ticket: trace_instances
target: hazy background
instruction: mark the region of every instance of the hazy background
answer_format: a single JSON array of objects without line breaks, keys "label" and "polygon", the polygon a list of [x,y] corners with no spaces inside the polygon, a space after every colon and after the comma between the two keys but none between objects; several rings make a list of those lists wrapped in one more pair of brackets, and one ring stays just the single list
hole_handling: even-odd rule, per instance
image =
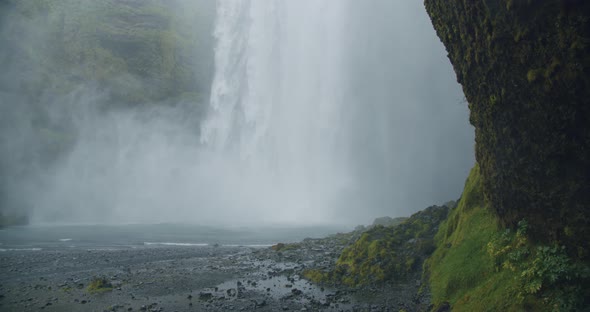
[{"label": "hazy background", "polygon": [[473,130],[468,123],[468,109],[444,51],[420,2],[376,1],[219,1],[144,1],[13,0],[0,2],[0,205],[3,222],[9,223],[24,215],[32,223],[145,223],[176,222],[218,224],[277,224],[369,223],[377,216],[405,216],[420,209],[458,197],[473,161]]}]

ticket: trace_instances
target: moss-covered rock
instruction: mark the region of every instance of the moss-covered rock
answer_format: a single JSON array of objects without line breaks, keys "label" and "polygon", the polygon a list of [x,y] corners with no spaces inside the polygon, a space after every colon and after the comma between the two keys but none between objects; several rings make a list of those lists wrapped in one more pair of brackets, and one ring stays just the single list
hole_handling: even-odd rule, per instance
[{"label": "moss-covered rock", "polygon": [[448,207],[444,206],[432,206],[416,213],[399,224],[387,227],[378,225],[361,234],[357,240],[342,251],[333,269],[329,272],[323,272],[316,270],[307,270],[303,275],[310,280],[322,283],[330,282],[352,286],[356,286],[393,281],[405,281],[409,278],[420,278],[422,263],[433,251],[435,247],[433,240],[434,235],[437,231],[439,223],[446,218]]},{"label": "moss-covered rock", "polygon": [[521,220],[516,231],[502,228],[495,215],[483,200],[482,176],[478,164],[472,170],[466,182],[462,197],[456,208],[451,210],[447,219],[441,223],[439,230],[435,237],[436,250],[424,264],[424,273],[429,282],[432,298],[432,302],[435,306],[450,305],[454,311],[578,311],[589,305],[590,289],[587,285],[590,278],[590,267],[586,262],[567,256],[563,247],[554,244],[548,245],[536,243],[530,240],[526,234],[529,228],[528,222]]},{"label": "moss-covered rock", "polygon": [[97,293],[101,293],[111,291],[113,290],[113,286],[111,282],[104,277],[96,277],[92,279],[87,288],[87,292],[95,294]]},{"label": "moss-covered rock", "polygon": [[522,219],[528,220],[533,237],[541,241],[563,242],[569,246],[569,252],[581,258],[588,257],[590,248],[590,115],[590,2],[573,0],[549,1],[509,0],[486,0],[474,1],[452,0],[425,0],[426,8],[439,37],[445,45],[459,81],[462,85],[471,112],[470,119],[476,130],[476,158],[480,165],[484,194],[504,225],[514,227]]}]

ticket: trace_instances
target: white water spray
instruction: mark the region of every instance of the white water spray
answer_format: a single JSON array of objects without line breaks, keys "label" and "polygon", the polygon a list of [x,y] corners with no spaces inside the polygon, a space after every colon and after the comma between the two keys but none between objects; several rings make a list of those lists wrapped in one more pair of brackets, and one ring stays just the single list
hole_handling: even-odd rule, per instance
[{"label": "white water spray", "polygon": [[466,175],[473,162],[473,131],[468,125],[467,106],[460,102],[461,93],[444,52],[421,3],[385,0],[365,1],[349,0],[217,0],[215,70],[207,118],[200,123],[200,135],[193,125],[202,116],[197,112],[201,104],[191,103],[157,109],[101,112],[96,108],[109,98],[96,90],[85,88],[58,102],[77,125],[76,145],[55,168],[27,183],[33,222],[134,223],[184,222],[202,224],[232,225],[340,223],[368,224],[377,216],[406,216],[417,210],[458,197]]},{"label": "white water spray", "polygon": [[264,198],[264,205],[273,205],[274,217],[286,221],[306,221],[297,218],[326,218],[318,213],[330,214],[331,201],[343,191],[347,183],[346,140],[342,136],[342,89],[343,29],[345,14],[344,2],[331,2],[329,9],[315,1],[240,1],[220,0],[218,4],[218,17],[215,35],[218,42],[215,55],[216,71],[212,88],[210,114],[202,128],[201,141],[238,167],[237,174],[242,183],[254,183],[263,189],[253,190]]}]

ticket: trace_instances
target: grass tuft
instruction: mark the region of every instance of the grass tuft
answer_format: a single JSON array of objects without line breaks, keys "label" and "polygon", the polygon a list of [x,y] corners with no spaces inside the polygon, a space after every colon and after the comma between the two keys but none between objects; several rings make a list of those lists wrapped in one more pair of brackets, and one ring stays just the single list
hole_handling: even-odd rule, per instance
[{"label": "grass tuft", "polygon": [[113,287],[113,286],[110,281],[109,281],[104,277],[95,277],[90,283],[87,288],[87,292],[92,293],[101,293],[105,292],[112,291]]}]

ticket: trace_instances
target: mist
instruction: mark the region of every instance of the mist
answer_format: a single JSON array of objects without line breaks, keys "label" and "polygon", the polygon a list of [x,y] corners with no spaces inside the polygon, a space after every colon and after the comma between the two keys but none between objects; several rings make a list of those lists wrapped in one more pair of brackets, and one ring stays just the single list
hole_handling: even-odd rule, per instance
[{"label": "mist", "polygon": [[[303,224],[369,224],[377,216],[405,216],[431,205],[458,198],[469,169],[473,166],[473,129],[468,123],[468,109],[444,50],[420,2],[376,1],[194,1],[148,2],[168,13],[151,18],[148,27],[130,20],[142,14],[117,16],[105,35],[74,36],[76,28],[86,25],[85,17],[107,10],[91,1],[62,1],[53,15],[44,13],[46,8],[25,10],[13,1],[0,6],[0,65],[0,212],[6,215],[24,215],[34,224],[94,223],[103,224],[151,223],[184,223],[226,225]],[[146,36],[167,24],[154,45],[137,46],[138,34],[115,31],[124,26]],[[60,58],[64,46],[73,51],[70,59]],[[98,39],[100,48],[84,48]],[[147,53],[146,62],[132,63]]]}]

